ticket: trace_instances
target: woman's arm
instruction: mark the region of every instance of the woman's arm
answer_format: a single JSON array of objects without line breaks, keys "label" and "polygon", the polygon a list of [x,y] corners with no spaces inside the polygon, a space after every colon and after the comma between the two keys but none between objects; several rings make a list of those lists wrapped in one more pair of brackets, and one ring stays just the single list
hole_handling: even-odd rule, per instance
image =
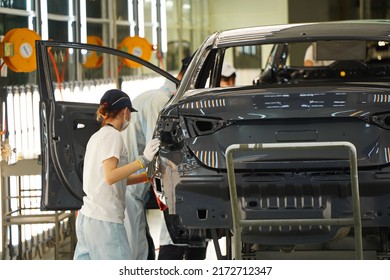
[{"label": "woman's arm", "polygon": [[141,164],[138,160],[135,161],[120,167],[117,167],[118,161],[119,160],[115,157],[111,157],[103,161],[103,168],[104,176],[105,180],[108,185],[111,185],[124,179],[126,178],[130,179],[128,177],[144,167]]},{"label": "woman's arm", "polygon": [[144,172],[140,174],[133,174],[129,176],[127,180],[127,184],[130,185],[141,183],[145,183],[149,181],[149,179],[146,172]]}]

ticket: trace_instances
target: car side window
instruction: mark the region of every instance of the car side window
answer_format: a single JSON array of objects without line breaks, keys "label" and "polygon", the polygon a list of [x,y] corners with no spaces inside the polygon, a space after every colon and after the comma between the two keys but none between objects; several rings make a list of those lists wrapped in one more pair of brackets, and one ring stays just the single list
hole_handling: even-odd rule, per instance
[{"label": "car side window", "polygon": [[[60,101],[80,103],[91,103],[95,104],[99,103],[101,95],[108,89],[113,88],[120,88],[125,91],[129,92],[130,98],[134,98],[139,94],[147,90],[159,88],[163,85],[166,79],[146,67],[114,54],[99,52],[98,51],[73,48],[66,46],[57,46],[48,48],[49,58],[49,66],[55,101]],[[117,65],[116,69],[110,66],[113,61]],[[109,73],[113,71],[116,72],[113,76]],[[118,77],[115,81],[112,77]]]}]

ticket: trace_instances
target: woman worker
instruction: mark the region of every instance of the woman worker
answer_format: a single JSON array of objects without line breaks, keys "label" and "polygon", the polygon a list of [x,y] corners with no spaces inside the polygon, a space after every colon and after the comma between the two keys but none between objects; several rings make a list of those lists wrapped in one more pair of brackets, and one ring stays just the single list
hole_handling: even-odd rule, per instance
[{"label": "woman worker", "polygon": [[157,138],[148,142],[142,155],[138,156],[136,160],[129,163],[126,148],[121,133],[129,124],[132,112],[138,112],[132,106],[129,96],[125,93],[117,89],[111,89],[104,94],[100,101],[100,106],[97,111],[97,120],[102,123],[102,127],[95,133],[91,137],[87,144],[84,163],[83,178],[83,189],[86,195],[83,199],[83,205],[78,214],[76,226],[76,231],[78,242],[75,250],[74,259],[101,259],[106,260],[131,259],[130,247],[124,226],[125,196],[126,186],[147,181],[146,173],[134,174],[139,170],[144,168],[153,159],[159,148],[160,142]]}]

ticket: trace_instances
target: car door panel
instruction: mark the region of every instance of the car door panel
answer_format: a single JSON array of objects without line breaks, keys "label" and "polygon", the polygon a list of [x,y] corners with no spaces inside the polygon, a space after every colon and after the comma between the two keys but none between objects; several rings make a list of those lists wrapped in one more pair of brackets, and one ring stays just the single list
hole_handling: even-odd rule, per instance
[{"label": "car door panel", "polygon": [[[42,173],[42,189],[41,210],[76,210],[81,207],[84,194],[82,187],[83,164],[86,145],[91,135],[99,129],[100,125],[96,120],[96,112],[100,98],[108,88],[120,88],[124,80],[149,77],[158,75],[178,84],[178,80],[168,73],[156,66],[138,57],[116,49],[92,45],[47,41],[36,41],[38,83],[40,95],[41,141]],[[92,67],[86,63],[90,54],[101,56],[101,63]],[[139,63],[139,67],[135,68],[127,67],[129,60]]]}]

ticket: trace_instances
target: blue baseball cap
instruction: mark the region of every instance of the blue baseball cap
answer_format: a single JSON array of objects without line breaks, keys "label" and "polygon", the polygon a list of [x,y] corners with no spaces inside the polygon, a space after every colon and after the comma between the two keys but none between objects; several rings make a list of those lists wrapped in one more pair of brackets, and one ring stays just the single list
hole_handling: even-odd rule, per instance
[{"label": "blue baseball cap", "polygon": [[100,101],[100,105],[102,105],[106,106],[108,111],[114,111],[119,110],[123,108],[128,107],[131,112],[137,112],[137,110],[132,107],[132,104],[130,99],[128,95],[124,92],[118,89],[110,89],[105,92]]}]

